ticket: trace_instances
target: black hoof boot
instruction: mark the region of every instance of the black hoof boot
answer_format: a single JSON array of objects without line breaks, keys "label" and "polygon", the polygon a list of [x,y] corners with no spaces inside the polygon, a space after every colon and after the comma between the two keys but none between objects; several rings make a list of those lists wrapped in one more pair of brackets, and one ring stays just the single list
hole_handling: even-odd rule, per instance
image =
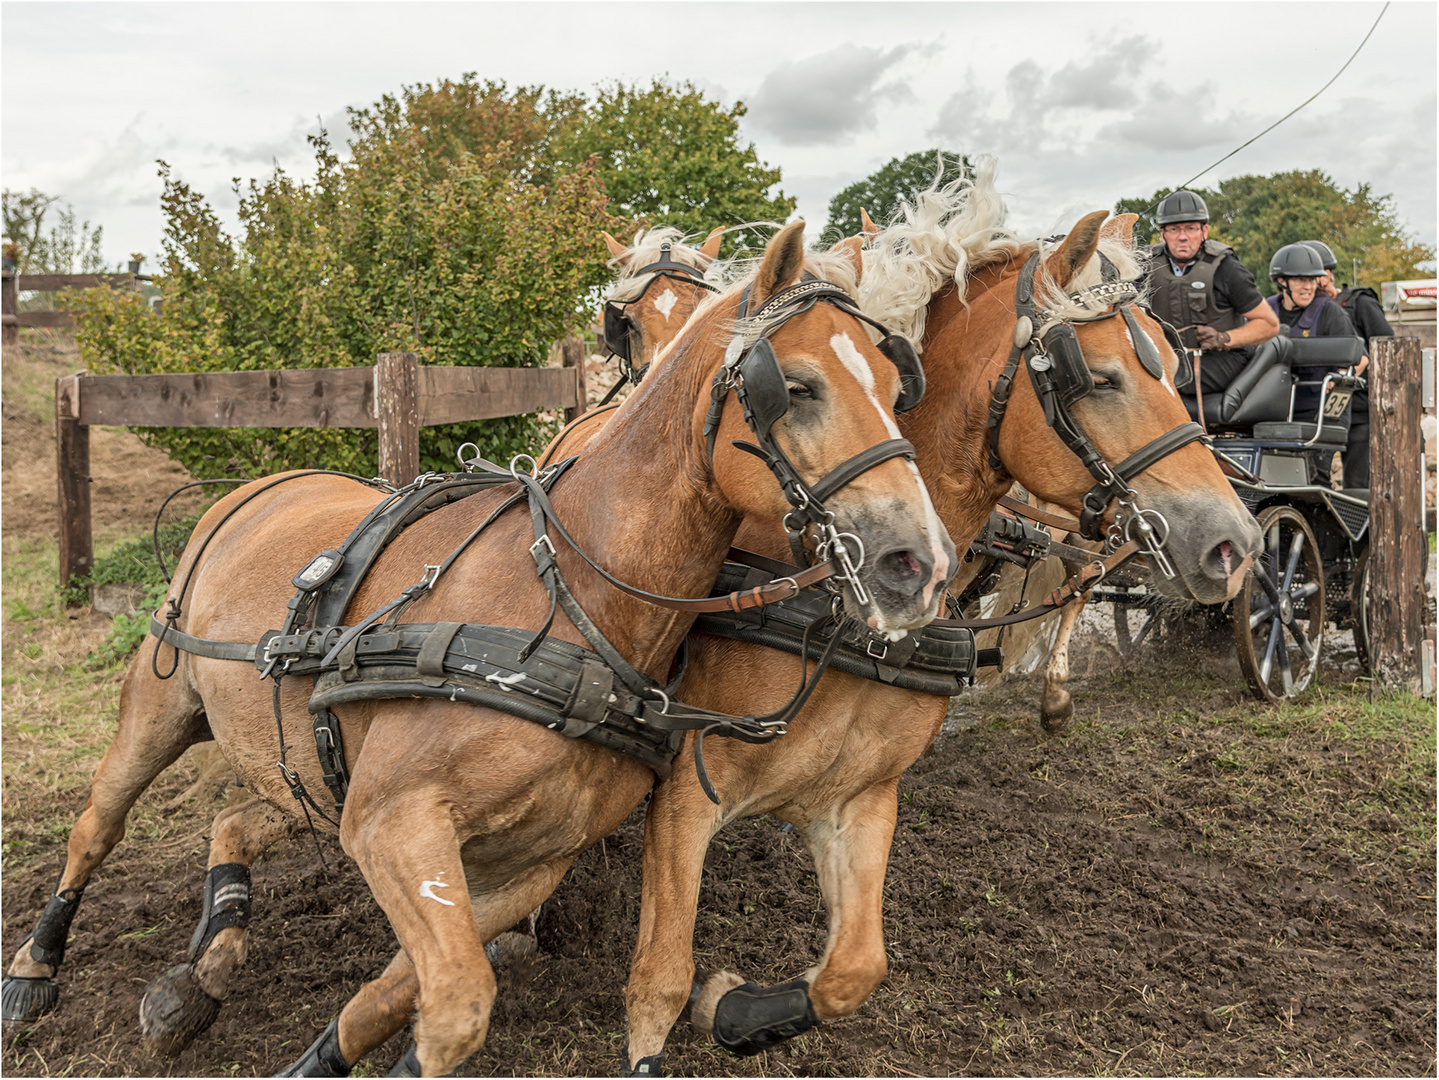
[{"label": "black hoof boot", "polygon": [[140,1021],[142,1034],[147,1047],[155,1052],[170,1056],[178,1055],[216,1019],[221,1003],[206,993],[196,978],[193,965],[186,963],[171,968],[148,986],[140,1005]]},{"label": "black hoof boot", "polygon": [[655,1077],[662,1076],[663,1052],[655,1055],[640,1058],[633,1068],[620,1075],[626,1077]]},{"label": "black hoof boot", "polygon": [[59,1001],[59,988],[55,979],[17,976],[6,976],[0,984],[0,1019],[9,1022],[30,1022],[55,1009]]},{"label": "black hoof boot", "polygon": [[352,1066],[341,1054],[338,1037],[338,1018],[336,1018],[296,1062],[277,1075],[281,1077],[323,1077],[332,1078],[349,1076]]},{"label": "black hoof boot", "polygon": [[[406,1077],[415,1078],[423,1076],[417,1053],[417,1044],[412,1040],[406,1052],[386,1076],[393,1077]],[[456,1072],[450,1072],[442,1075],[448,1077],[456,1076]]]}]

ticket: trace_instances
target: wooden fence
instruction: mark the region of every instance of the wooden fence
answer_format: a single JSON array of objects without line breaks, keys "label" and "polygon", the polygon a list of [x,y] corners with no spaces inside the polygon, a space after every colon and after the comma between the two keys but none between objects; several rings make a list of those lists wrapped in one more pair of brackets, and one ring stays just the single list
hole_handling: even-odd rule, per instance
[{"label": "wooden fence", "polygon": [[407,482],[419,472],[419,428],[558,409],[570,420],[586,409],[582,342],[565,341],[562,368],[426,367],[411,353],[381,353],[374,367],[179,374],[93,376],[81,373],[56,380],[58,514],[61,586],[88,574],[93,566],[90,496],[89,431],[90,426],[321,428],[377,428],[379,433],[379,475],[395,483]]},{"label": "wooden fence", "polygon": [[18,342],[18,332],[21,327],[40,328],[72,328],[74,323],[70,313],[61,311],[39,311],[19,312],[18,307],[18,293],[24,291],[53,292],[68,289],[80,289],[107,286],[118,289],[130,289],[151,278],[136,273],[98,274],[17,274],[6,270],[0,278],[0,323],[3,327],[3,343],[8,345]]}]

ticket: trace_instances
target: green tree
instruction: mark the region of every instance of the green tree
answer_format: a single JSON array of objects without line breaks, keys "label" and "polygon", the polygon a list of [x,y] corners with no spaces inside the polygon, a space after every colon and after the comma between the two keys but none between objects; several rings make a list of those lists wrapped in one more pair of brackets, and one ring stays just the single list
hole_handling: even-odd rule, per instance
[{"label": "green tree", "polygon": [[823,235],[829,243],[860,233],[862,227],[861,210],[865,210],[876,223],[884,225],[896,214],[902,201],[911,198],[935,180],[937,171],[942,167],[944,180],[951,180],[970,165],[967,158],[937,149],[929,149],[894,158],[867,177],[843,189],[831,199],[828,210],[828,221]]},{"label": "green tree", "polygon": [[[593,155],[610,200],[609,211],[637,225],[671,225],[687,233],[703,233],[715,227],[759,221],[785,222],[794,211],[798,201],[776,189],[782,172],[759,160],[753,144],[740,144],[739,121],[748,111],[742,101],[727,109],[708,99],[688,81],[675,86],[655,79],[649,88],[619,84],[599,87],[594,101],[572,118],[572,122],[554,137],[555,160],[574,166]],[[721,253],[727,257],[758,243],[741,232],[728,235]]]},{"label": "green tree", "polygon": [[[1283,245],[1307,239],[1321,239],[1334,250],[1338,263],[1335,273],[1337,282],[1348,282],[1358,260],[1358,283],[1377,289],[1383,281],[1428,276],[1416,264],[1434,258],[1434,250],[1416,241],[1402,223],[1390,195],[1376,196],[1368,183],[1350,190],[1338,186],[1321,170],[1291,170],[1267,176],[1246,175],[1223,180],[1217,190],[1197,189],[1210,210],[1211,237],[1234,247],[1237,257],[1254,273],[1262,292],[1271,293],[1275,290],[1267,275],[1271,256]],[[1158,242],[1158,229],[1148,211],[1168,192],[1162,189],[1149,198],[1125,198],[1116,203],[1116,213],[1133,212],[1142,215],[1135,234]]]},{"label": "green tree", "polygon": [[[102,271],[106,268],[101,251],[103,226],[92,227],[89,221],[79,222],[73,207],[58,196],[49,195],[33,188],[24,194],[3,190],[3,216],[6,251],[16,259],[16,273],[90,273]],[[49,230],[44,229],[47,218],[51,222]]]},{"label": "green tree", "polygon": [[[132,296],[91,289],[72,298],[82,352],[93,371],[214,371],[369,365],[381,351],[415,351],[429,364],[536,367],[545,361],[550,343],[586,322],[590,295],[610,276],[595,232],[617,225],[604,209],[603,187],[592,164],[559,174],[546,186],[516,178],[505,150],[479,155],[459,146],[440,169],[424,138],[406,133],[402,121],[389,139],[372,141],[348,163],[341,162],[324,135],[315,138],[316,177],[304,184],[277,170],[268,181],[238,185],[240,234],[229,236],[206,201],[162,165],[166,230],[159,282],[165,303],[153,315]],[[249,474],[316,465],[370,474],[376,454],[375,432],[331,429],[152,429],[142,433],[196,475]],[[553,425],[525,416],[421,430],[422,468],[452,470],[458,445],[475,441],[486,456],[500,459],[541,442]]]}]

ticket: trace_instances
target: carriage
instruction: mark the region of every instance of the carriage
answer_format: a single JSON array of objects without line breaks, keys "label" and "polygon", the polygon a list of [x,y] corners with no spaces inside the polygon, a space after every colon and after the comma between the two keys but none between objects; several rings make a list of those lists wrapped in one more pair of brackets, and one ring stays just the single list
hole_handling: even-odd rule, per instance
[{"label": "carriage", "polygon": [[[1365,385],[1362,377],[1346,373],[1360,361],[1364,345],[1356,338],[1294,339],[1280,336],[1263,345],[1223,394],[1201,399],[1205,424],[1213,439],[1213,448],[1240,499],[1253,512],[1263,532],[1263,551],[1236,598],[1215,608],[1178,608],[1155,593],[1148,570],[1136,563],[1126,567],[1093,591],[1092,600],[1113,604],[1117,648],[1127,658],[1144,643],[1193,631],[1200,626],[1231,629],[1239,663],[1256,698],[1273,701],[1300,695],[1314,679],[1326,626],[1352,630],[1360,663],[1369,667],[1369,624],[1367,616],[1369,522],[1368,489],[1334,486],[1327,477],[1341,478],[1335,455],[1344,449],[1349,433],[1352,395]],[[1294,420],[1295,400],[1317,401],[1311,419]]]}]

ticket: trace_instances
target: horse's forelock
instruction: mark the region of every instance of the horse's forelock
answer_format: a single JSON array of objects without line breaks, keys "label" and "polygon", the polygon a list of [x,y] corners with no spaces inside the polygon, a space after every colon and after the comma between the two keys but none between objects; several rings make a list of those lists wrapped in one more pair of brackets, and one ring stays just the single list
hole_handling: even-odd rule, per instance
[{"label": "horse's forelock", "polygon": [[[803,266],[804,270],[815,277],[838,286],[858,301],[859,283],[854,265],[846,252],[806,251]],[[790,316],[785,307],[781,307],[760,320],[749,318],[732,324],[732,332],[741,332],[745,345],[752,344],[767,331]],[[753,279],[761,260],[752,260],[753,266],[748,273],[734,282],[719,299],[738,293]]]},{"label": "horse's forelock", "polygon": [[1037,308],[1063,318],[1083,318],[1106,311],[1109,305],[1091,307],[1070,299],[1070,295],[1102,283],[1102,265],[1098,256],[1100,252],[1114,264],[1120,279],[1135,282],[1143,295],[1145,287],[1139,262],[1131,244],[1116,238],[1101,238],[1095,255],[1090,258],[1063,287],[1059,286],[1048,273],[1042,258],[1036,276],[1035,304]]},{"label": "horse's forelock", "polygon": [[717,285],[722,279],[722,268],[719,262],[702,253],[691,237],[672,226],[662,226],[638,231],[625,255],[610,260],[610,265],[617,265],[621,257],[625,258],[624,273],[613,287],[610,298],[619,302],[631,301],[639,297],[653,278],[653,273],[634,276],[635,272],[659,260],[663,245],[667,242],[671,244],[670,256],[673,260],[701,270],[703,278]]}]

